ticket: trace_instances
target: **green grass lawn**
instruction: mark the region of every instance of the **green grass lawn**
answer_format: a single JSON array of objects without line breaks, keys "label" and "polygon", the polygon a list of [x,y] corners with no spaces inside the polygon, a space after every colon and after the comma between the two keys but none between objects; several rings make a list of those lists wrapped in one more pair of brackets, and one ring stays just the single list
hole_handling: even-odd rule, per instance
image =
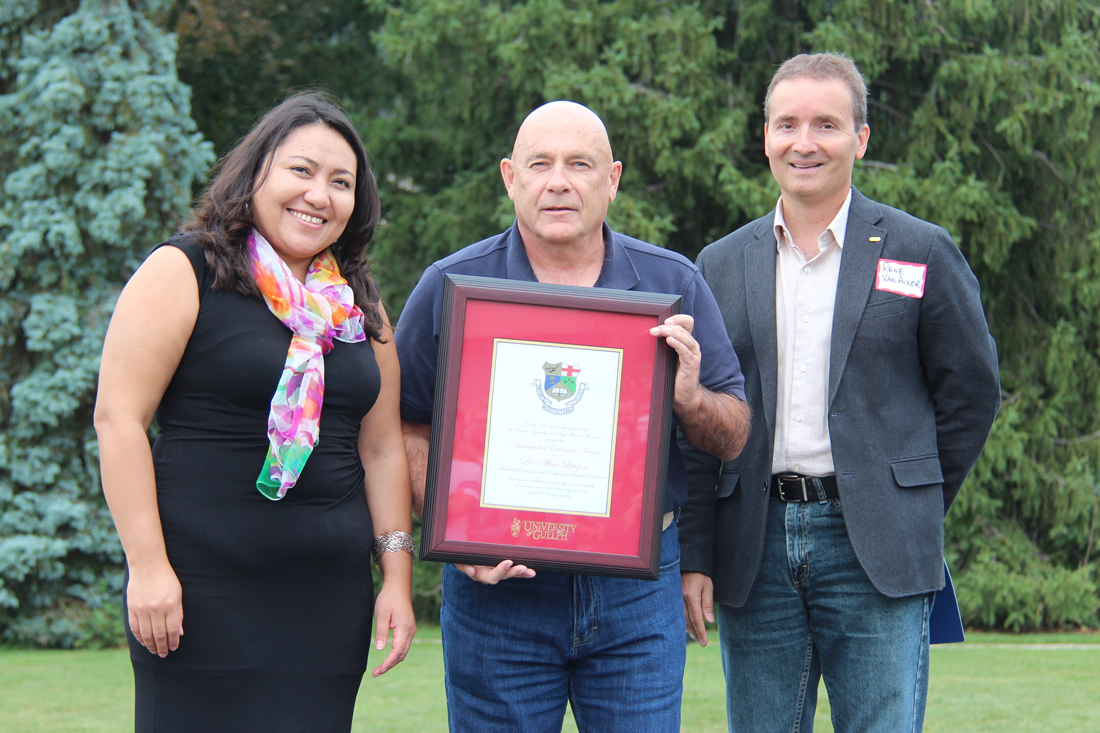
[{"label": "green grass lawn", "polygon": [[[1059,634],[1019,635],[970,633],[965,644],[933,647],[926,732],[942,733],[1094,733],[1100,729],[1100,634]],[[42,651],[0,650],[0,729],[5,733],[122,733],[132,730],[132,676],[126,651]],[[380,679],[365,678],[356,709],[355,732],[436,733],[447,730],[439,628],[422,628],[406,662]],[[716,640],[707,648],[689,647],[683,707],[683,731],[693,733],[725,732],[724,696],[720,658]],[[822,690],[815,730],[830,733],[827,701]],[[568,716],[565,731],[577,731]],[[382,658],[372,653],[371,665]]]}]

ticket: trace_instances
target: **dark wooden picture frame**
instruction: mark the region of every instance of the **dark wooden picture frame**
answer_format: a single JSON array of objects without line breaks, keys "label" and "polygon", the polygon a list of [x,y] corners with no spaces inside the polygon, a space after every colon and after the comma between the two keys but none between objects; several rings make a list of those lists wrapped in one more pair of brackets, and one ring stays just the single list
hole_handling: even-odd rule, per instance
[{"label": "dark wooden picture frame", "polygon": [[[538,570],[652,579],[658,578],[666,473],[672,421],[672,388],[676,365],[675,352],[661,339],[651,336],[647,330],[680,311],[682,299],[675,295],[557,285],[449,274],[445,281],[420,557],[432,561],[495,565],[506,558]],[[616,395],[606,514],[486,505],[482,485],[488,460],[490,393],[498,342],[512,341],[555,347],[619,352],[620,378]],[[525,404],[515,409],[533,409],[532,417],[542,414]]]}]

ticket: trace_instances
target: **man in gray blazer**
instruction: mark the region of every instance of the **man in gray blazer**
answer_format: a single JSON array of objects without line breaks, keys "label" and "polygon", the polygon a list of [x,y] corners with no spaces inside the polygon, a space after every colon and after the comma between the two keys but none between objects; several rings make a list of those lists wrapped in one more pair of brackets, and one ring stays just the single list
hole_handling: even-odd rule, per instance
[{"label": "man in gray blazer", "polygon": [[812,731],[819,677],[825,676],[836,731],[918,731],[922,728],[928,675],[928,619],[933,592],[943,586],[943,518],[984,445],[999,404],[998,360],[979,297],[978,282],[946,230],[866,198],[851,186],[853,165],[867,148],[866,87],[855,65],[842,55],[820,54],[794,56],[776,71],[765,101],[765,147],[782,195],[774,211],[705,248],[697,263],[714,292],[745,375],[747,399],[753,411],[750,440],[739,458],[723,463],[687,446],[689,497],[680,520],[685,611],[689,626],[703,645],[716,600],[732,732]]}]

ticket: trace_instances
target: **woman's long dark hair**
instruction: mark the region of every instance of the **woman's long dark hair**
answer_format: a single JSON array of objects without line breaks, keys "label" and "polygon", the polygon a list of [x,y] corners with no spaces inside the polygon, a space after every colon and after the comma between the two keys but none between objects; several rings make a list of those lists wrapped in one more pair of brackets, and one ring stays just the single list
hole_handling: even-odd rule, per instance
[{"label": "woman's long dark hair", "polygon": [[247,236],[253,224],[250,203],[253,195],[268,174],[275,149],[296,129],[305,125],[321,124],[340,134],[353,150],[357,161],[354,209],[342,234],[331,248],[342,275],[353,291],[356,304],[364,311],[366,333],[377,341],[381,340],[383,322],[377,309],[379,291],[369,271],[366,255],[380,217],[379,193],[364,147],[357,132],[336,102],[322,92],[303,92],[290,97],[267,113],[239,143],[217,163],[199,204],[181,230],[194,235],[205,251],[207,263],[215,275],[213,288],[260,296],[252,272]]}]

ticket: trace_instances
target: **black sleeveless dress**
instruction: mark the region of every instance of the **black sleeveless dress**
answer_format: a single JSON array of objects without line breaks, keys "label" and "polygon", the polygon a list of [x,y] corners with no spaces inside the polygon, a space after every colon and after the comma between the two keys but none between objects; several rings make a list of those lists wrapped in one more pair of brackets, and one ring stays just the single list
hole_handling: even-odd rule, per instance
[{"label": "black sleeveless dress", "polygon": [[337,342],[324,358],[325,388],[318,442],[297,483],[280,502],[264,498],[254,486],[267,452],[266,424],[271,399],[279,379],[292,335],[259,298],[209,288],[212,280],[199,246],[188,236],[178,236],[168,242],[188,254],[200,285],[200,307],[194,330],[155,417],[161,430],[153,447],[158,503],[168,557],[182,585],[183,633],[178,650],[161,659],[141,646],[127,628],[136,689],[136,731],[166,733],[280,733],[348,733],[356,697],[366,666],[373,612],[371,561],[372,528],[364,494],[364,473],[357,447],[360,422],[377,399],[381,378],[369,340],[355,344]]}]

